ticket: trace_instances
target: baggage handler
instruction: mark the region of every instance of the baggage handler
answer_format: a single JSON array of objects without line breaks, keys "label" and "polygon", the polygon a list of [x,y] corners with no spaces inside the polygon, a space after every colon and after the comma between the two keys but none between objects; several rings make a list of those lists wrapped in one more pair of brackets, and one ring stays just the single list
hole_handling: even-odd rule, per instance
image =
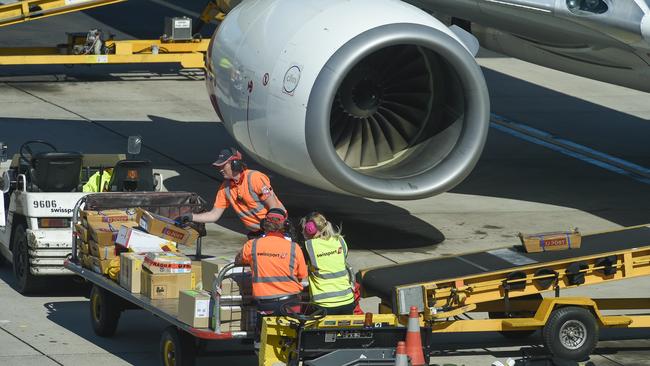
[{"label": "baggage handler", "polygon": [[[251,267],[252,283],[252,294],[257,306],[257,311],[262,315],[280,315],[280,310],[285,303],[298,302],[303,288],[301,281],[307,277],[307,266],[300,246],[284,236],[283,230],[287,216],[284,210],[277,208],[271,208],[262,222],[262,226],[265,233],[263,237],[252,239],[246,242],[234,261],[238,265],[247,265]],[[261,324],[261,316],[258,316],[258,331]]]},{"label": "baggage handler", "polygon": [[232,207],[244,225],[249,230],[248,235],[249,239],[260,237],[264,234],[264,230],[260,227],[260,223],[271,208],[280,208],[286,212],[285,208],[273,191],[268,176],[260,172],[248,169],[242,158],[241,153],[233,148],[221,150],[217,160],[213,164],[221,173],[225,179],[218,190],[213,208],[206,213],[186,214],[179,217],[175,220],[183,224],[191,221],[203,223],[216,222],[222,215],[226,208]]},{"label": "baggage handler", "polygon": [[328,315],[345,315],[354,313],[355,306],[353,286],[346,262],[348,250],[346,243],[339,229],[335,229],[331,223],[320,213],[314,212],[303,218],[300,222],[305,240],[305,247],[309,260],[309,288],[312,302],[318,306],[326,309]]}]

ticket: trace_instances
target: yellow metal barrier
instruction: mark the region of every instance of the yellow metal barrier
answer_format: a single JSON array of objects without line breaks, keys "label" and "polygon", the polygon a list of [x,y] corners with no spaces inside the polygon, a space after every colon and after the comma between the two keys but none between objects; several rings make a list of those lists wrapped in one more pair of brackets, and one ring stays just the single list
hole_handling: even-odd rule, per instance
[{"label": "yellow metal barrier", "polygon": [[186,68],[203,68],[205,55],[209,45],[209,40],[196,40],[189,42],[163,42],[159,40],[128,40],[124,41],[105,41],[106,48],[111,49],[111,54],[87,54],[79,55],[71,54],[71,43],[62,48],[53,47],[47,48],[43,47],[33,48],[6,48],[0,49],[0,65],[44,65],[77,64],[118,64],[141,63],[179,63]]}]

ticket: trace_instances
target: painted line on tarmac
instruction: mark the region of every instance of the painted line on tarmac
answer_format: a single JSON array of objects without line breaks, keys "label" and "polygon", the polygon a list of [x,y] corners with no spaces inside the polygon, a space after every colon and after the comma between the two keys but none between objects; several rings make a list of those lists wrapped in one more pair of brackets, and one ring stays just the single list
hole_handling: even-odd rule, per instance
[{"label": "painted line on tarmac", "polygon": [[495,114],[491,114],[491,127],[495,129],[511,135],[518,138],[547,148],[590,164],[633,179],[639,182],[650,185],[650,169],[644,167],[573,142],[553,135],[549,133]]},{"label": "painted line on tarmac", "polygon": [[168,8],[179,12],[192,17],[199,18],[200,14],[196,12],[191,11],[184,8],[163,0],[149,0],[149,1],[154,3]]},{"label": "painted line on tarmac", "polygon": [[34,350],[58,365],[65,366],[63,365],[65,364],[61,363],[32,345],[25,341],[8,330],[1,326],[0,325],[0,329],[17,340]]}]

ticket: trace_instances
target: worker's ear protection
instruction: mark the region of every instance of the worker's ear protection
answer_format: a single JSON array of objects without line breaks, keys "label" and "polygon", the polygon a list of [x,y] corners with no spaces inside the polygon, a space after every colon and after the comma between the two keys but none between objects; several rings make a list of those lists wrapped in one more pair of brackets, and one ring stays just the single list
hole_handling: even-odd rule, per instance
[{"label": "worker's ear protection", "polygon": [[312,237],[318,233],[318,229],[316,224],[315,222],[310,220],[311,221],[307,221],[304,226],[304,232],[310,237]]},{"label": "worker's ear protection", "polygon": [[241,173],[244,169],[244,164],[242,161],[242,157],[241,153],[234,148],[231,148],[232,155],[231,160],[231,168],[234,174]]},{"label": "worker's ear protection", "polygon": [[316,223],[313,219],[318,213],[315,211],[306,216],[306,220],[307,219],[304,225],[303,230],[306,235],[311,238],[312,237],[316,235],[319,231],[318,227]]}]

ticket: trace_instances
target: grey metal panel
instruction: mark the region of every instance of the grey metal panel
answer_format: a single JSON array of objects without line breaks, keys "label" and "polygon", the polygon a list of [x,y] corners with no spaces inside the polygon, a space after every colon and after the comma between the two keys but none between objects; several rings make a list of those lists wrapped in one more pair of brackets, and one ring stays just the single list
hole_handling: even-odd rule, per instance
[{"label": "grey metal panel", "polygon": [[343,366],[366,365],[379,366],[383,365],[390,366],[394,365],[395,360],[394,356],[395,350],[394,348],[378,348],[374,349],[346,349],[336,350],[313,360],[305,361],[304,366]]}]

